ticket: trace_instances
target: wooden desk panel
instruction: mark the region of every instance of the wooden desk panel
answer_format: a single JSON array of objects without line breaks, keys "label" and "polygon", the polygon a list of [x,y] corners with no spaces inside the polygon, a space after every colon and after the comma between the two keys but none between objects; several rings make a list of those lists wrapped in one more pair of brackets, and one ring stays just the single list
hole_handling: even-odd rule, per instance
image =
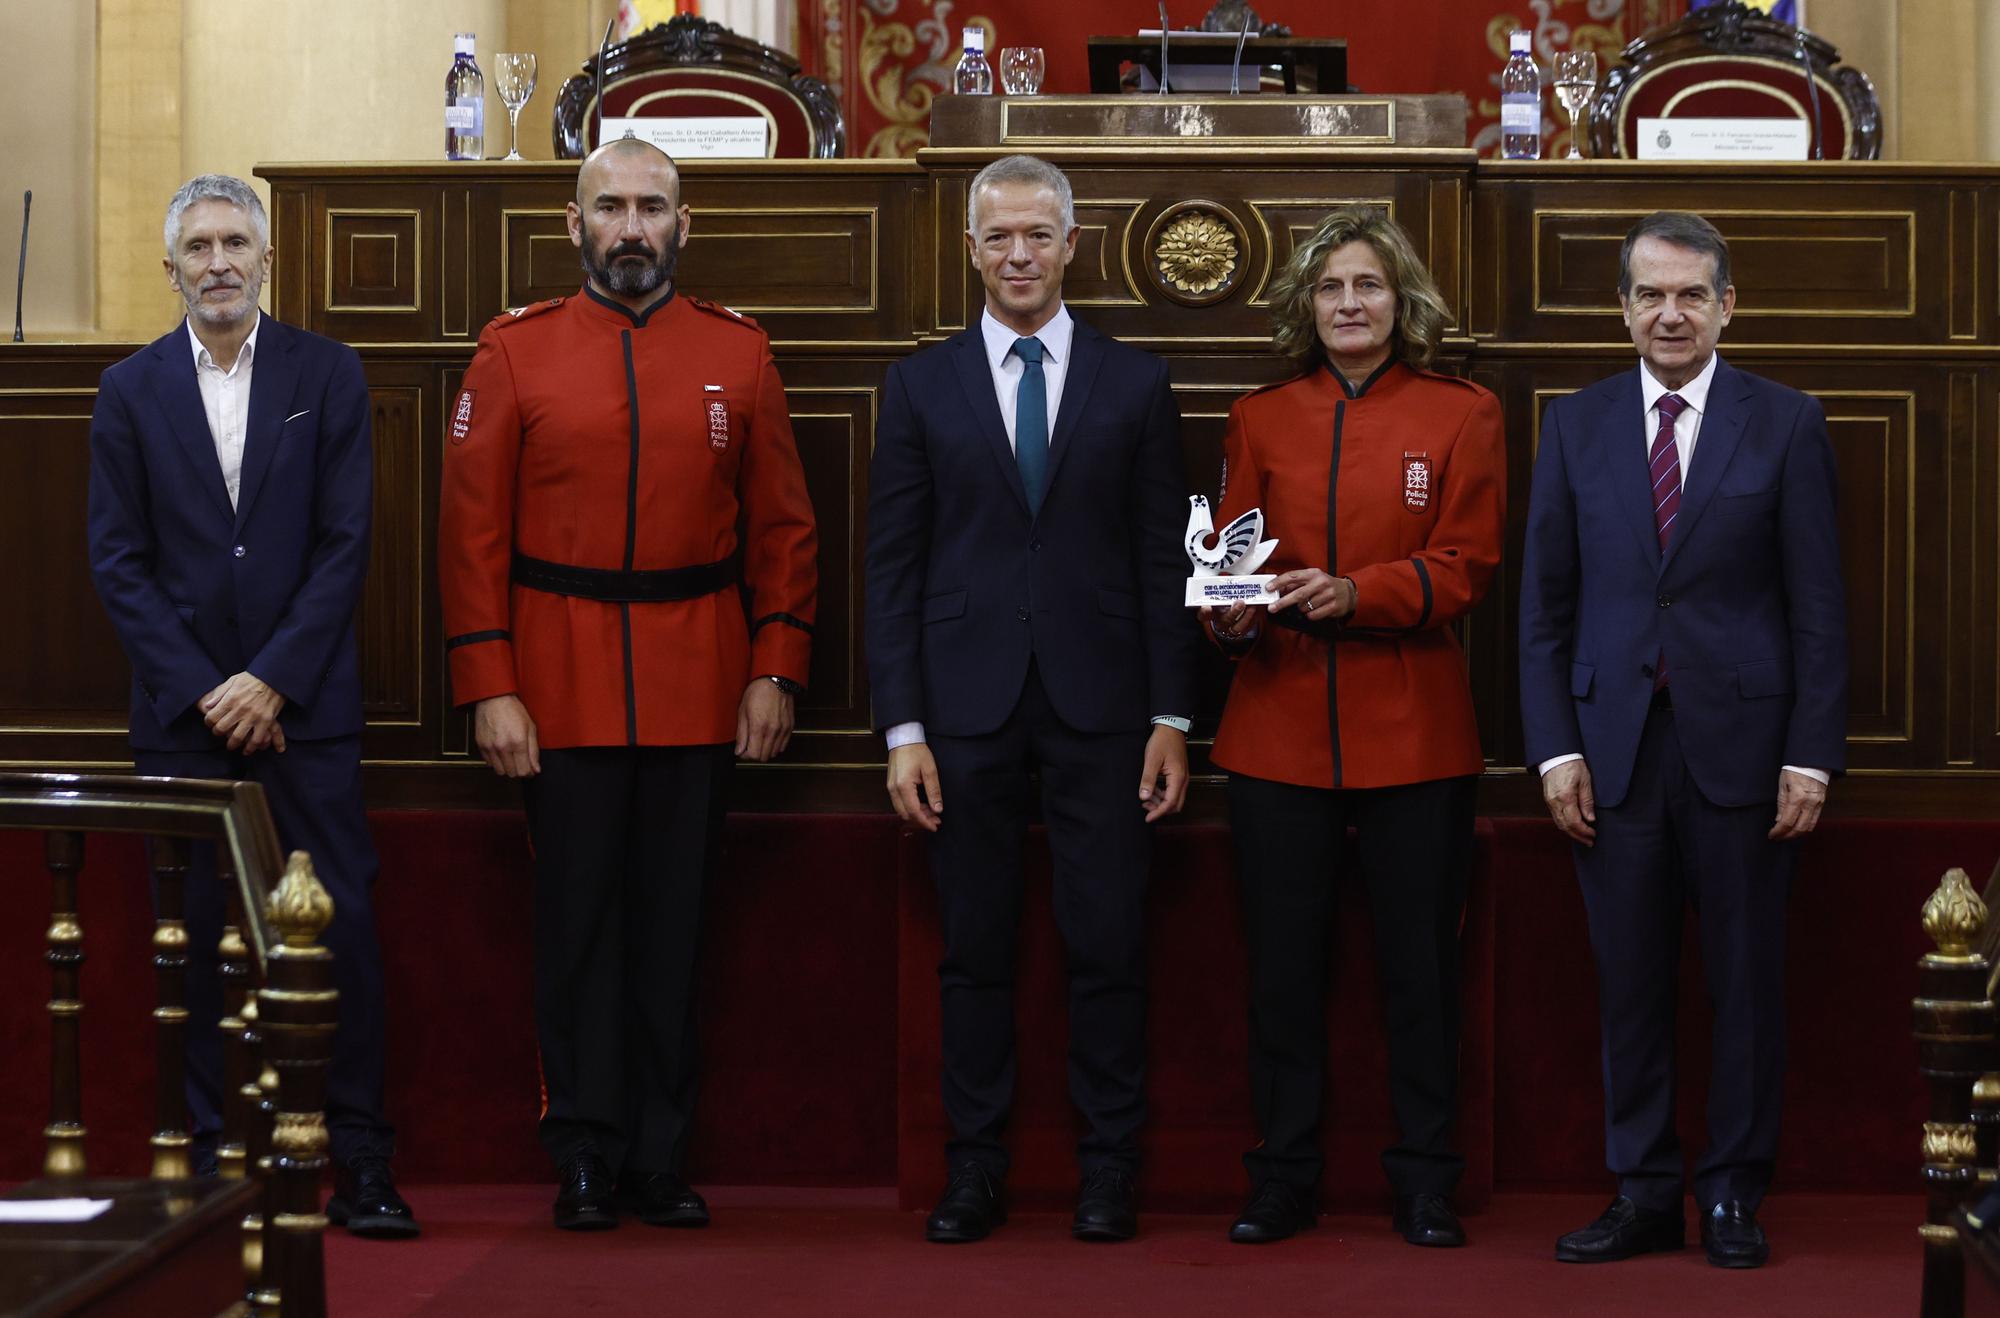
[{"label": "wooden desk panel", "polygon": [[[1229,404],[1285,372],[1268,350],[1268,275],[1327,207],[1357,198],[1389,207],[1425,250],[1458,318],[1444,362],[1497,392],[1509,417],[1510,551],[1493,594],[1460,628],[1490,766],[1483,808],[1536,810],[1532,776],[1523,774],[1514,656],[1519,544],[1539,414],[1550,398],[1632,365],[1615,302],[1616,247],[1629,220],[1658,206],[1708,206],[1734,244],[1740,308],[1722,343],[1733,363],[1814,393],[1826,407],[1837,452],[1854,677],[1843,809],[1906,815],[1990,815],[2000,810],[2000,239],[2000,167],[1838,166],[1475,165],[1467,153],[1157,152],[1095,148],[1067,158],[1085,231],[1067,289],[1080,316],[1169,358],[1181,408],[1189,490],[1215,493]],[[559,215],[573,188],[573,165],[271,167],[279,315],[355,342],[371,378],[378,470],[374,564],[360,620],[371,794],[380,802],[506,804],[513,796],[470,756],[465,720],[449,710],[435,583],[435,512],[444,416],[481,324],[507,305],[574,290],[581,277]],[[821,531],[821,601],[814,676],[786,762],[740,775],[739,802],[762,809],[879,809],[881,742],[871,731],[860,615],[868,457],[880,383],[889,363],[963,326],[980,302],[961,236],[966,183],[991,152],[928,151],[921,162],[761,162],[689,165],[684,186],[695,217],[682,272],[687,287],[752,312],[773,334]],[[34,621],[0,633],[0,761],[44,765],[122,762],[126,669],[91,587],[82,548],[88,421],[98,374],[129,345],[0,345],[0,547],[35,570],[11,576],[8,616]],[[1175,297],[1151,267],[1160,219],[1191,200],[1227,213],[1239,243],[1231,286],[1211,306]],[[1227,688],[1224,665],[1205,657],[1194,750],[1199,771]]]},{"label": "wooden desk panel", "polygon": [[1738,305],[1724,344],[1811,346],[1825,344],[1912,349],[1996,345],[1995,298],[1980,282],[1992,280],[1994,172],[1858,162],[1743,167],[1616,161],[1528,165],[1481,162],[1473,193],[1474,250],[1494,255],[1469,280],[1472,333],[1500,344],[1628,342],[1616,299],[1618,257],[1624,231],[1648,212],[1665,208],[1695,210],[1710,218],[1730,242]]}]

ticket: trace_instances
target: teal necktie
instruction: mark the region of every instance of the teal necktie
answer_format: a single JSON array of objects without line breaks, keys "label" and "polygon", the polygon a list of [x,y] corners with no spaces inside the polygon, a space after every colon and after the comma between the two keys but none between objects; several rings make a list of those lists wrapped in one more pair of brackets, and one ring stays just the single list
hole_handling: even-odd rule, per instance
[{"label": "teal necktie", "polygon": [[1024,371],[1017,387],[1015,421],[1015,453],[1031,516],[1038,514],[1044,494],[1048,459],[1048,425],[1046,380],[1043,366],[1044,346],[1037,337],[1018,338],[1011,349],[1024,362]]}]

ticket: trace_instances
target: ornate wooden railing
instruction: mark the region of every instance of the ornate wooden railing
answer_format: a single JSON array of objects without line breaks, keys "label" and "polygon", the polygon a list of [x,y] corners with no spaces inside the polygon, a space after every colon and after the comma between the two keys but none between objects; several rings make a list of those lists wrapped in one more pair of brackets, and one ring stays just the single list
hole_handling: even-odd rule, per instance
[{"label": "ornate wooden railing", "polygon": [[1923,926],[1937,949],[1920,958],[1918,995],[1912,1004],[1920,1070],[1929,1088],[1929,1109],[1922,1135],[1922,1176],[1927,1196],[1926,1220],[1920,1228],[1924,1259],[1920,1312],[1924,1318],[1958,1318],[1964,1312],[1966,1275],[1963,1241],[1954,1220],[1962,1220],[1962,1210],[1995,1182],[2000,1161],[2000,1054],[1995,1048],[1994,966],[2000,962],[2000,922],[1989,918],[1990,903],[2000,896],[1998,867],[1983,899],[1972,888],[1965,870],[1949,869],[1923,908]]},{"label": "ornate wooden railing", "polygon": [[82,1098],[84,1066],[80,972],[86,942],[77,900],[88,833],[148,834],[157,904],[152,950],[156,984],[155,1130],[151,1140],[153,1178],[184,1178],[193,1174],[185,1083],[187,929],[184,920],[184,887],[195,843],[212,843],[227,910],[218,952],[224,989],[225,1109],[218,1159],[222,1178],[259,1180],[262,1188],[243,1224],[244,1303],[253,1313],[317,1318],[325,1313],[320,1192],[328,1145],[323,1113],[337,1009],[330,952],[317,944],[333,907],[303,851],[284,859],[262,791],[256,784],[161,778],[0,773],[0,828],[42,831],[51,892],[47,961],[50,967],[50,1102],[43,1172],[51,1180],[82,1180],[87,1174]]}]

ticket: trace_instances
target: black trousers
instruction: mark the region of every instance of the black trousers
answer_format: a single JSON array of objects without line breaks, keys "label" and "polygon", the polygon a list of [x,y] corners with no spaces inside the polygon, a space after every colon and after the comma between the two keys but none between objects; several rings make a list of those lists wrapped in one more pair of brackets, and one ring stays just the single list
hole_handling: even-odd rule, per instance
[{"label": "black trousers", "polygon": [[1104,734],[1079,733],[1056,716],[1032,666],[1021,699],[1004,727],[985,737],[930,737],[946,808],[930,845],[946,950],[940,966],[944,1106],[954,1134],[946,1149],[953,1168],[975,1163],[1004,1178],[1009,1159],[1001,1138],[1015,1088],[1014,989],[1030,774],[1039,774],[1043,814],[1053,858],[1053,912],[1066,949],[1069,984],[1069,1087],[1085,1126],[1077,1158],[1084,1173],[1108,1166],[1132,1173],[1138,1164],[1137,1136],[1144,1119],[1145,915],[1152,838],[1136,794],[1149,730]]},{"label": "black trousers", "polygon": [[681,1170],[697,1089],[696,981],[705,890],[716,860],[733,753],[728,744],[679,747],[544,749],[540,775],[526,782],[524,796],[535,856],[534,1004],[545,1094],[540,1140],[558,1167],[581,1149],[594,1149],[615,1169],[638,1175]]},{"label": "black trousers", "polygon": [[1358,859],[1370,903],[1388,1049],[1389,1089],[1400,1138],[1381,1157],[1394,1194],[1451,1193],[1465,1164],[1454,1143],[1460,1022],[1460,930],[1472,856],[1476,779],[1465,777],[1374,789],[1317,789],[1231,774],[1228,798],[1250,961],[1250,1076],[1253,1104],[1263,1141],[1243,1159],[1253,1185],[1277,1179],[1311,1194],[1324,1171],[1317,1134],[1327,1087],[1325,1005],[1337,882],[1350,826],[1357,833]]},{"label": "black trousers", "polygon": [[1693,905],[1713,1018],[1707,1147],[1696,1165],[1694,1191],[1703,1211],[1729,1199],[1759,1204],[1775,1169],[1785,1060],[1784,948],[1785,916],[1797,843],[1770,841],[1777,782],[1771,803],[1723,808],[1704,799],[1688,772],[1671,708],[1655,708],[1647,717],[1628,794],[1617,807],[1598,806],[1595,846],[1574,848],[1598,972],[1603,1044],[1607,1163],[1624,1194],[1648,1209],[1679,1212],[1683,1190],[1682,1155],[1676,1132],[1676,1022],[1684,908]]},{"label": "black trousers", "polygon": [[[335,985],[339,994],[338,1020],[328,1081],[327,1117],[330,1152],[336,1160],[393,1153],[394,1133],[383,1117],[385,1006],[381,958],[371,892],[379,866],[361,794],[359,737],[290,741],[282,754],[268,750],[246,758],[223,749],[195,752],[135,751],[139,774],[254,781],[263,786],[283,849],[306,851],[333,903],[333,919],[321,940],[334,956]],[[188,1024],[187,1093],[196,1141],[214,1142],[222,1128],[223,1048],[218,1027],[223,1001],[217,954],[225,910],[225,894],[218,880],[213,843],[196,845],[184,887],[185,918],[189,939],[187,977]]]}]

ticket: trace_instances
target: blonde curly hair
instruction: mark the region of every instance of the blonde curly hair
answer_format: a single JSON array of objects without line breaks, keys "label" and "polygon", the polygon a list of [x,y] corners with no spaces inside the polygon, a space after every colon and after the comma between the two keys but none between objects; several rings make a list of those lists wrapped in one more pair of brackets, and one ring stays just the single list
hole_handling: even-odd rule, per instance
[{"label": "blonde curly hair", "polygon": [[1426,370],[1435,359],[1450,310],[1405,230],[1384,212],[1351,205],[1332,211],[1294,251],[1272,286],[1274,349],[1302,371],[1314,369],[1325,357],[1314,314],[1314,290],[1329,254],[1355,241],[1366,242],[1379,257],[1397,299],[1396,316],[1391,338],[1391,353],[1412,367]]}]

